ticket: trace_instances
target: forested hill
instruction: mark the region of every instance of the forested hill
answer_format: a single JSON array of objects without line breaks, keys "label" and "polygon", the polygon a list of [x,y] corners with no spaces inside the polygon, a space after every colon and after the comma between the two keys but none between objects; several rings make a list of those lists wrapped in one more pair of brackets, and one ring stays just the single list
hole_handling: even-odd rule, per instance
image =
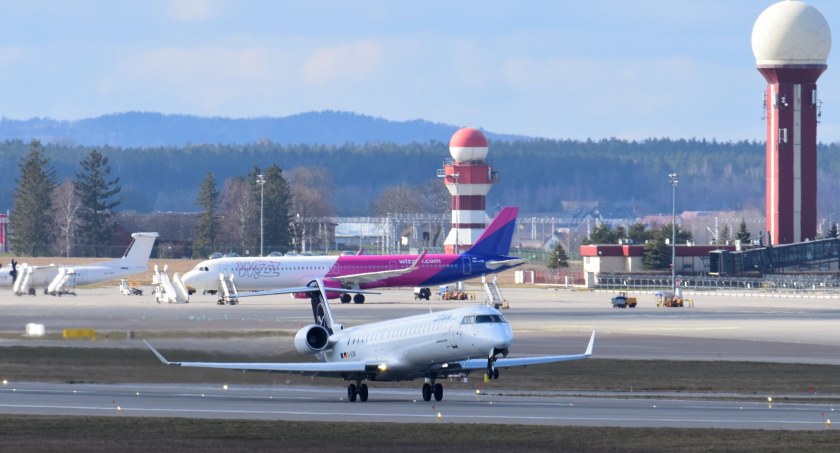
[{"label": "forested hill", "polygon": [[[524,214],[562,212],[564,201],[596,201],[604,215],[628,217],[671,212],[671,194],[668,173],[676,170],[679,174],[677,201],[679,210],[713,210],[751,208],[763,210],[765,177],[764,145],[756,142],[719,143],[714,141],[657,139],[637,142],[612,139],[597,141],[532,140],[508,142],[490,140],[489,160],[502,177],[489,193],[487,206],[518,205]],[[436,172],[449,155],[447,143],[431,142],[406,144],[378,143],[336,146],[295,145],[285,146],[266,142],[246,145],[199,145],[183,147],[133,148],[97,148],[109,159],[115,175],[121,178],[123,203],[120,209],[141,211],[194,211],[198,187],[208,171],[213,172],[220,186],[226,178],[245,175],[256,166],[263,168],[275,163],[286,170],[302,166],[324,167],[332,177],[335,189],[334,204],[339,215],[366,215],[370,213],[370,202],[386,187],[402,184],[417,185],[436,179]],[[840,211],[840,145],[822,145],[819,150],[819,210],[825,215]],[[20,159],[28,150],[30,144],[20,141],[0,142],[0,212],[10,209]],[[46,153],[60,178],[71,178],[80,170],[79,163],[90,151],[90,147],[47,144]]]},{"label": "forested hill", "polygon": [[[267,142],[286,145],[301,144],[341,145],[349,143],[363,144],[374,141],[402,144],[435,140],[446,141],[460,127],[420,120],[404,121],[393,121],[347,112],[324,111],[304,113],[285,117],[242,118],[238,119],[218,117],[213,118],[184,115],[166,115],[158,113],[132,112],[107,115],[89,119],[66,121],[38,118],[27,120],[0,119],[0,140],[20,140],[27,142],[35,137],[45,143],[58,143],[70,145],[140,148],[202,144],[241,144]],[[509,141],[526,137],[485,132],[489,139]]]}]

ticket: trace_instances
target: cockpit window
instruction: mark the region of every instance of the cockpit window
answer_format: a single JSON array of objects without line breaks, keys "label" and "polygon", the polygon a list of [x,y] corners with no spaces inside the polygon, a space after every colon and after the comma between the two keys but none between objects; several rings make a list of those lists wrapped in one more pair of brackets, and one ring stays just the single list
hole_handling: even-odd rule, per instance
[{"label": "cockpit window", "polygon": [[199,265],[194,268],[194,270],[199,271],[209,271],[209,267],[205,266],[203,266]]},{"label": "cockpit window", "polygon": [[507,320],[503,316],[499,315],[491,314],[493,315],[475,315],[465,316],[462,320],[462,324],[470,324],[493,323],[507,323]]}]

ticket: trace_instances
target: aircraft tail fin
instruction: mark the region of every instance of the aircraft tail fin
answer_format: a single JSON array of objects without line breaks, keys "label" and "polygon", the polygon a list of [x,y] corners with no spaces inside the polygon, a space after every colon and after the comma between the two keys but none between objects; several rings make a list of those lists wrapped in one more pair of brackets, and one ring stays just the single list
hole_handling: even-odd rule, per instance
[{"label": "aircraft tail fin", "polygon": [[129,246],[121,260],[124,265],[133,267],[138,266],[146,266],[150,257],[151,251],[158,236],[158,232],[140,232],[132,234],[133,240]]},{"label": "aircraft tail fin", "polygon": [[315,323],[323,327],[332,335],[335,330],[341,330],[341,326],[336,324],[333,317],[326,293],[325,286],[321,280],[316,279],[309,283],[307,286],[313,289],[309,293]]},{"label": "aircraft tail fin", "polygon": [[504,207],[487,227],[477,241],[467,252],[468,254],[491,256],[503,256],[509,254],[513,234],[515,230],[518,207]]}]

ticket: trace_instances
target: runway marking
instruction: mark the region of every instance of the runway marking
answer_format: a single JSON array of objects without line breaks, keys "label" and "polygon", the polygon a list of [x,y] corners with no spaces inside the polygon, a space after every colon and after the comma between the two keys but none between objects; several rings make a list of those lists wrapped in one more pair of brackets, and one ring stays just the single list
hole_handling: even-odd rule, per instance
[{"label": "runway marking", "polygon": [[[694,418],[676,419],[672,417],[664,418],[614,417],[579,417],[557,416],[520,416],[507,414],[499,415],[488,415],[452,414],[443,409],[444,418],[450,420],[465,420],[474,419],[489,420],[520,421],[613,422],[678,423],[688,423],[778,425],[791,425],[804,426],[808,425],[823,426],[825,420],[813,421],[787,420],[764,420],[722,419],[718,418],[710,419]],[[410,418],[436,420],[437,414],[416,414],[353,412],[263,411],[241,410],[206,409],[171,409],[149,408],[132,408],[121,406],[119,412],[123,413],[132,412],[156,412],[181,414],[244,415],[307,416],[354,417]],[[100,407],[92,406],[28,405],[16,405],[0,404],[0,408],[20,409],[80,410],[99,411],[113,413],[117,412],[117,406]]]}]

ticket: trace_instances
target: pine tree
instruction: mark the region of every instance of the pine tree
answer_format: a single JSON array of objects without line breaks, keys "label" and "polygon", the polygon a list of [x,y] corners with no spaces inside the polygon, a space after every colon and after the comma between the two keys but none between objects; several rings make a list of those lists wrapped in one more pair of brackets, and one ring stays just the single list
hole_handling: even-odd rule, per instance
[{"label": "pine tree", "polygon": [[645,245],[642,259],[643,267],[649,270],[657,270],[668,269],[671,262],[671,248],[662,240],[650,240]]},{"label": "pine tree", "polygon": [[[272,164],[262,173],[265,181],[264,185],[263,220],[264,246],[266,250],[286,250],[291,243],[290,222],[294,215],[290,213],[291,199],[291,192],[279,166]],[[256,200],[256,209],[259,210],[260,203],[260,188],[256,181],[260,170],[256,167],[248,177]],[[256,222],[255,246],[254,250],[259,250],[260,241],[259,230],[259,222]],[[255,217],[259,220],[259,211]]]},{"label": "pine tree", "polygon": [[80,200],[81,206],[79,213],[80,224],[77,232],[80,244],[86,245],[85,255],[104,256],[108,254],[113,228],[113,209],[120,204],[121,200],[112,198],[120,192],[119,177],[108,180],[111,170],[108,159],[94,149],[87,157],[80,162],[83,171],[75,174],[74,189]]},{"label": "pine tree", "polygon": [[569,267],[568,260],[568,256],[565,251],[561,243],[558,241],[556,246],[549,256],[547,264],[547,267],[552,269],[559,268],[565,268]]},{"label": "pine tree", "polygon": [[747,228],[746,224],[745,219],[742,218],[741,222],[737,231],[736,230],[735,239],[741,241],[741,243],[749,243],[751,235]]},{"label": "pine tree", "polygon": [[724,225],[723,229],[720,231],[718,241],[719,244],[729,244],[732,238],[731,237],[731,231],[729,225]]},{"label": "pine tree", "polygon": [[219,228],[219,217],[218,213],[219,209],[219,192],[216,186],[216,181],[212,172],[208,172],[199,190],[196,201],[197,205],[203,209],[197,223],[193,243],[193,258],[207,256],[215,250],[217,243]]},{"label": "pine tree", "polygon": [[11,234],[10,242],[15,253],[21,255],[42,256],[49,253],[51,244],[50,227],[52,223],[52,193],[57,185],[57,179],[55,170],[49,167],[49,159],[44,156],[44,148],[38,140],[33,140],[30,145],[29,153],[21,159],[19,166],[20,170],[20,177],[17,181],[17,186],[14,197],[10,220]]}]

